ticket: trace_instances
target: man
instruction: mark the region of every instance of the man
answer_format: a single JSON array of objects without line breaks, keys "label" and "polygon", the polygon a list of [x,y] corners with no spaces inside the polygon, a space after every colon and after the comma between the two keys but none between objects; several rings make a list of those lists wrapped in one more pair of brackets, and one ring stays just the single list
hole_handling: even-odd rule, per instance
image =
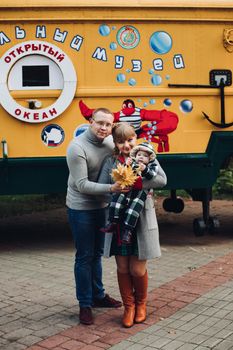
[{"label": "man", "polygon": [[107,155],[112,154],[113,146],[112,140],[109,136],[112,131],[114,116],[108,109],[100,108],[93,112],[88,129],[79,136],[71,141],[67,151],[67,162],[69,169],[68,187],[66,201],[68,212],[69,221],[75,243],[76,251],[74,268],[76,287],[76,296],[79,302],[80,310],[80,323],[88,325],[93,324],[92,306],[103,307],[111,307],[116,308],[122,305],[120,301],[115,300],[105,293],[102,281],[102,266],[101,259],[103,251],[104,239],[104,235],[99,229],[105,225],[105,209],[106,203],[101,199],[101,195],[111,192],[121,192],[120,184],[116,183],[112,185],[106,184],[98,184],[97,181],[102,164]]}]

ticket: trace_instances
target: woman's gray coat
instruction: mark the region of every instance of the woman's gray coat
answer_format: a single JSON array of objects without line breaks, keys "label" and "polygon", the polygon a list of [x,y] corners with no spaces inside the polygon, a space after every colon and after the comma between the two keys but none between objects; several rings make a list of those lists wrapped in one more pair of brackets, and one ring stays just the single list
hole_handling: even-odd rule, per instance
[{"label": "woman's gray coat", "polygon": [[[159,232],[154,203],[153,189],[160,188],[166,185],[167,180],[166,175],[160,165],[157,159],[155,160],[158,165],[158,172],[156,176],[150,180],[143,179],[143,189],[151,189],[148,194],[145,203],[145,205],[140,215],[139,220],[137,226],[137,235],[139,256],[139,260],[153,259],[161,256],[161,253],[159,239]],[[112,181],[110,174],[112,169],[116,167],[117,163],[115,157],[110,157],[106,159],[106,160],[102,168],[99,178],[98,183],[111,183]],[[104,256],[109,258],[112,238],[112,234],[108,232],[105,236]],[[111,197],[105,198],[109,202]]]}]

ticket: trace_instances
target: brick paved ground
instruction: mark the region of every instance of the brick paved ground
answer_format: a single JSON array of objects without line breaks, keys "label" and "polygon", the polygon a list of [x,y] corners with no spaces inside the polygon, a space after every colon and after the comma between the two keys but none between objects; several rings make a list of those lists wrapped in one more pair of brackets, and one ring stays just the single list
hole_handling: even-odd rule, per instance
[{"label": "brick paved ground", "polygon": [[[120,322],[122,310],[95,309],[95,324],[87,327],[78,324],[78,307],[74,297],[73,266],[73,247],[64,209],[47,213],[30,215],[11,219],[1,219],[0,224],[1,234],[0,261],[0,349],[5,350],[29,349],[34,350],[52,349],[57,350],[94,350],[111,348],[115,350],[128,349],[143,349],[184,350],[195,349],[200,350],[209,349],[224,350],[233,349],[233,221],[232,217],[233,203],[214,201],[211,206],[213,214],[217,214],[223,223],[220,232],[214,236],[195,237],[192,232],[192,219],[201,213],[200,203],[188,202],[184,212],[180,215],[164,213],[161,209],[161,200],[158,204],[159,221],[161,236],[162,258],[149,263],[149,283],[148,318],[145,323],[128,329],[122,328]],[[104,260],[104,280],[107,292],[119,298],[116,280],[115,263],[113,258]]]}]

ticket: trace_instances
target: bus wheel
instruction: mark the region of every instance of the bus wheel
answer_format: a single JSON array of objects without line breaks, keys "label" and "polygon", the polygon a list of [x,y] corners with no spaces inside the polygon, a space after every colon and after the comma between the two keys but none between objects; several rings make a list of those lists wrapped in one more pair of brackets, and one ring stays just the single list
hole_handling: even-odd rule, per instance
[{"label": "bus wheel", "polygon": [[172,212],[172,199],[170,198],[166,198],[165,200],[164,198],[163,205],[163,209],[167,212]]},{"label": "bus wheel", "polygon": [[184,201],[180,198],[166,198],[163,202],[163,209],[168,212],[181,213],[183,211],[184,207]]},{"label": "bus wheel", "polygon": [[173,212],[176,213],[181,213],[184,209],[184,201],[180,198],[176,198],[176,200],[174,200],[173,207]]},{"label": "bus wheel", "polygon": [[211,217],[210,215],[208,223],[208,230],[210,234],[216,234],[214,233],[218,232],[220,226],[220,222],[219,221],[216,217]]},{"label": "bus wheel", "polygon": [[197,218],[193,220],[193,228],[195,236],[203,236],[206,230],[206,225],[203,219],[201,218]]}]

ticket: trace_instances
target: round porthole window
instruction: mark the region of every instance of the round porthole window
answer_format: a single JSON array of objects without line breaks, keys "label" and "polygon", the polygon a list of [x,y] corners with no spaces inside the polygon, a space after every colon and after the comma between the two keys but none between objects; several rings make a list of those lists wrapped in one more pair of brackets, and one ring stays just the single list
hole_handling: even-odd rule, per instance
[{"label": "round porthole window", "polygon": [[[27,41],[14,46],[3,55],[0,61],[0,81],[1,87],[0,98],[0,102],[5,110],[14,117],[22,121],[30,123],[38,123],[50,121],[63,113],[73,100],[75,94],[77,81],[76,72],[72,62],[66,53],[56,46],[48,42],[42,41]],[[32,90],[61,89],[61,94],[53,104],[44,108],[34,110],[29,108],[26,108],[19,104],[11,95],[10,89]],[[14,74],[20,67],[20,74]]]}]

